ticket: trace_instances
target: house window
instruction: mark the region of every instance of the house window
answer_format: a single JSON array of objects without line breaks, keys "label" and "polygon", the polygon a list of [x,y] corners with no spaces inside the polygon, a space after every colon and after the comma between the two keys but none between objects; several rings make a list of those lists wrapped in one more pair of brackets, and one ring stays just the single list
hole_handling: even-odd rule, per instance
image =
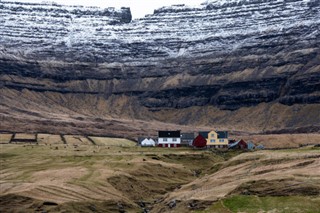
[{"label": "house window", "polygon": [[172,141],[175,142],[178,140],[175,138],[173,138]]},{"label": "house window", "polygon": [[215,137],[215,135],[213,134],[211,134],[211,137]]},{"label": "house window", "polygon": [[215,139],[211,139],[210,141],[211,143],[215,142]]},{"label": "house window", "polygon": [[224,139],[220,139],[219,142],[224,142]]},{"label": "house window", "polygon": [[163,141],[166,142],[167,142],[167,138],[164,138]]}]

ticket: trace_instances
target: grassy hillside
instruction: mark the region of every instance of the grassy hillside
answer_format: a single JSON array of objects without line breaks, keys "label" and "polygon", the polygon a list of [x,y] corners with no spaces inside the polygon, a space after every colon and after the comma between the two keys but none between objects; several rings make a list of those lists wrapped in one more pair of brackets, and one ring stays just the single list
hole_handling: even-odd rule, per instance
[{"label": "grassy hillside", "polygon": [[300,212],[301,206],[307,203],[306,212],[314,212],[318,207],[319,202],[320,180],[319,166],[320,152],[319,148],[310,147],[299,149],[276,151],[240,152],[234,151],[228,152],[212,150],[195,150],[187,148],[180,148],[172,149],[152,147],[146,148],[137,147],[130,141],[123,139],[99,138],[91,137],[97,145],[91,144],[80,136],[71,136],[65,137],[70,144],[57,143],[58,136],[38,135],[42,142],[38,144],[2,144],[0,151],[1,168],[0,179],[0,207],[3,212],[32,212],[36,211],[65,212],[77,211],[90,212],[140,212],[146,209],[156,212],[184,212],[188,211],[205,212],[254,212],[258,209],[262,211],[287,212]]},{"label": "grassy hillside", "polygon": [[302,196],[267,196],[263,197],[255,196],[237,195],[219,201],[209,207],[205,210],[196,210],[193,212],[202,213],[217,212],[221,213],[240,212],[254,213],[259,212],[270,212],[293,213],[298,213],[302,212],[315,213],[320,212],[320,197]]},{"label": "grassy hillside", "polygon": [[[82,138],[78,136],[66,136],[67,144],[56,144],[56,137],[47,137],[41,134],[42,140],[39,145],[31,144],[1,144],[0,157],[1,161],[0,188],[1,200],[0,204],[3,212],[18,212],[22,209],[28,209],[31,213],[36,209],[58,211],[63,209],[76,211],[82,208],[89,212],[91,207],[99,210],[109,209],[117,212],[123,208],[127,211],[136,212],[141,209],[139,202],[143,202],[145,206],[149,206],[157,200],[161,199],[163,195],[195,179],[202,174],[202,170],[206,170],[212,164],[224,159],[209,152],[195,151],[187,148],[175,149],[145,148],[134,146],[134,143],[124,139],[91,138],[99,145],[94,146],[87,143],[73,143]],[[194,161],[201,163],[200,167],[193,165]],[[44,138],[53,139],[45,143]]]},{"label": "grassy hillside", "polygon": [[[228,210],[224,212],[259,212],[260,210],[269,211],[273,204],[278,202],[284,205],[274,205],[275,212],[290,212],[289,210],[296,209],[291,212],[308,212],[307,209],[301,209],[305,202],[310,205],[311,213],[313,208],[317,210],[320,192],[320,170],[318,169],[320,165],[320,148],[310,147],[308,148],[295,149],[276,151],[262,151],[243,153],[232,158],[226,161],[216,163],[212,165],[212,172],[198,178],[197,179],[166,195],[164,201],[154,207],[156,212],[163,212],[167,211],[176,212],[182,212],[192,210],[199,210],[207,212],[212,212],[208,206],[212,205],[211,209],[220,208]],[[251,207],[251,199],[257,197],[262,201],[254,202],[256,205]],[[285,208],[291,201],[296,203],[287,210]],[[175,201],[177,205],[171,209],[169,203]],[[304,197],[299,202],[296,197]],[[240,200],[250,200],[250,202],[243,202]],[[286,200],[287,204],[281,200]]]},{"label": "grassy hillside", "polygon": [[[111,137],[132,137],[145,134],[155,135],[159,129],[179,129],[187,131],[194,131],[200,129],[226,129],[230,131],[238,131],[254,133],[259,133],[269,131],[279,131],[293,133],[319,132],[319,123],[320,117],[319,113],[320,104],[297,104],[290,106],[283,105],[278,103],[261,103],[255,106],[245,107],[235,110],[222,110],[213,106],[194,106],[180,109],[172,108],[161,108],[154,110],[141,106],[137,98],[126,95],[113,95],[107,98],[100,96],[88,94],[64,94],[52,92],[46,92],[40,93],[33,91],[25,90],[19,91],[7,89],[2,89],[0,92],[1,103],[0,104],[0,111],[3,115],[0,131],[45,132],[55,134],[58,132],[62,134],[80,134],[107,135]],[[17,79],[17,81],[24,81],[24,79]]]}]

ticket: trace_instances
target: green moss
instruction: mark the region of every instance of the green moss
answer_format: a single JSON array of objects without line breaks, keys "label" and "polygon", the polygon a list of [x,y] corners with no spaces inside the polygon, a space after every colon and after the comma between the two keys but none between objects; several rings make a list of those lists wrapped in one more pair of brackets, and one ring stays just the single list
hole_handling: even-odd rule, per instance
[{"label": "green moss", "polygon": [[17,154],[7,153],[0,153],[0,159],[4,159],[11,158],[17,156]]},{"label": "green moss", "polygon": [[230,213],[230,210],[224,206],[222,201],[219,201],[215,203],[209,207],[204,210],[197,210],[191,212],[198,213]]},{"label": "green moss", "polygon": [[295,196],[272,197],[270,196],[265,197],[249,196],[244,196],[241,195],[237,196],[233,196],[224,200],[223,201],[223,205],[229,209],[233,212],[244,212],[253,213],[261,211],[272,211],[286,213],[299,213],[297,212],[315,213],[320,212],[320,198],[309,197]]},{"label": "green moss", "polygon": [[320,213],[320,197],[314,197],[290,196],[283,196],[273,197],[269,196],[265,197],[249,196],[240,195],[230,197],[217,202],[212,205],[204,210],[197,210],[192,212],[199,213],[208,213],[215,212],[219,213],[240,212],[252,213],[261,212],[266,212],[289,213]]},{"label": "green moss", "polygon": [[214,155],[218,156],[224,160],[228,160],[234,157],[243,153],[245,153],[245,151],[239,150],[226,150],[212,149],[211,151]]}]

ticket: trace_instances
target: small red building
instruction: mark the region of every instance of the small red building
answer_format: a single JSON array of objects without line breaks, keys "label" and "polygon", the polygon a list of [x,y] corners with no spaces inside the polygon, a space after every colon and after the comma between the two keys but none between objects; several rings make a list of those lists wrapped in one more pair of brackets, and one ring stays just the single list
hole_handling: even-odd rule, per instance
[{"label": "small red building", "polygon": [[199,134],[193,141],[192,145],[195,147],[200,148],[202,148],[206,146],[207,142],[206,138],[205,138],[201,135]]},{"label": "small red building", "polygon": [[228,145],[229,149],[247,149],[248,147],[247,143],[242,139],[239,140],[234,143]]}]

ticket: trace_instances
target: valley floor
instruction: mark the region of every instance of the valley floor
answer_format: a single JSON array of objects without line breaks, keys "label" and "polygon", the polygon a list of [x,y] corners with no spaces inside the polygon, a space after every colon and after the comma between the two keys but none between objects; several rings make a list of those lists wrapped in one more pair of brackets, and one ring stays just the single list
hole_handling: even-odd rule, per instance
[{"label": "valley floor", "polygon": [[[65,135],[63,141],[59,135],[38,134],[38,145],[30,143],[0,144],[0,161],[1,165],[0,182],[0,208],[2,212],[105,212],[247,212],[319,212],[320,206],[320,148],[313,146],[283,150],[265,150],[252,152],[205,150],[195,150],[191,148],[142,148],[137,146],[129,140]],[[1,134],[1,140],[10,139],[10,135]],[[34,139],[29,135],[18,135],[23,138]]]}]

